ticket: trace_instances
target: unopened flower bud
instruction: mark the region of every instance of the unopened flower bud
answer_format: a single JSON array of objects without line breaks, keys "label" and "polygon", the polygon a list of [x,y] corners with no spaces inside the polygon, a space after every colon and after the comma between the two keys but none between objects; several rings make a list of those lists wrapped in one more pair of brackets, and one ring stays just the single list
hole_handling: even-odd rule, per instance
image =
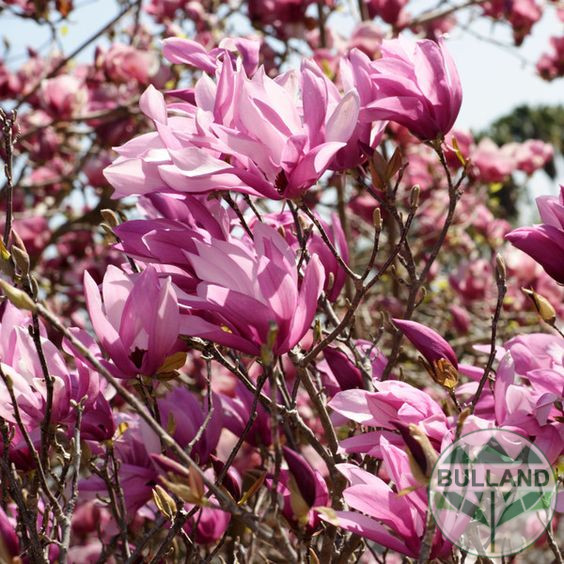
[{"label": "unopened flower bud", "polygon": [[10,258],[10,253],[6,247],[1,239],[0,240],[0,256],[1,256],[3,260],[8,261]]},{"label": "unopened flower bud", "polygon": [[414,185],[411,190],[410,195],[410,204],[412,208],[417,208],[419,204],[421,190],[419,185]]},{"label": "unopened flower bud", "polygon": [[382,224],[381,211],[379,207],[376,207],[373,212],[373,224],[376,231],[381,231],[382,227]]},{"label": "unopened flower bud", "polygon": [[21,275],[27,277],[30,271],[30,258],[27,252],[23,249],[17,246],[12,246],[12,255],[15,263]]},{"label": "unopened flower bud", "polygon": [[7,282],[0,279],[0,287],[8,300],[15,306],[20,309],[31,311],[35,311],[36,305],[30,297],[24,292],[16,288]]},{"label": "unopened flower bud", "polygon": [[556,312],[554,308],[547,298],[536,292],[535,290],[531,289],[522,288],[522,290],[531,300],[538,314],[542,320],[551,325],[556,321]]},{"label": "unopened flower bud", "polygon": [[505,281],[506,279],[506,266],[504,260],[500,254],[496,254],[496,265],[497,271],[500,277]]}]

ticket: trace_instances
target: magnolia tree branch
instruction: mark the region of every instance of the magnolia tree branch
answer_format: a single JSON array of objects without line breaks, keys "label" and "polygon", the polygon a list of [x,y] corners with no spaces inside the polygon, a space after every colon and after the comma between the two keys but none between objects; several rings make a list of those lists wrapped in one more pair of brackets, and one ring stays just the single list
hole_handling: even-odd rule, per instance
[{"label": "magnolia tree branch", "polygon": [[[454,182],[444,155],[443,149],[439,143],[435,143],[433,147],[438,156],[441,165],[444,171],[448,184],[448,189],[449,203],[447,213],[441,230],[419,275],[412,271],[415,278],[411,282],[403,319],[410,320],[418,304],[418,298],[420,291],[427,280],[428,275],[446,240],[448,232],[453,222],[457,205],[462,195],[460,188],[463,181],[466,175],[464,170],[457,182]],[[389,377],[397,361],[403,336],[403,332],[395,331],[394,337],[388,362],[385,368],[382,378],[384,380]]]},{"label": "magnolia tree branch", "polygon": [[0,127],[2,136],[4,156],[4,172],[6,179],[6,215],[3,239],[4,246],[7,250],[10,245],[10,239],[12,227],[13,211],[13,193],[14,189],[13,182],[13,157],[14,139],[13,135],[16,124],[16,111],[14,110],[8,114],[0,107]]},{"label": "magnolia tree branch", "polygon": [[500,254],[496,255],[496,271],[497,301],[496,306],[492,320],[491,328],[490,351],[488,359],[482,376],[479,382],[477,390],[470,405],[471,414],[475,411],[476,406],[479,401],[485,385],[490,377],[497,352],[497,347],[496,343],[498,327],[502,311],[504,298],[507,290],[506,281],[507,276],[505,264]]}]

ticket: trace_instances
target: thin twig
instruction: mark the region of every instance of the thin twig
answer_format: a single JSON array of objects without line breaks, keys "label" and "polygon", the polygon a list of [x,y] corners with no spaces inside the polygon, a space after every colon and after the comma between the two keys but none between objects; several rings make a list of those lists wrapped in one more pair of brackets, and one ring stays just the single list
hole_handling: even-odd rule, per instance
[{"label": "thin twig", "polygon": [[490,346],[490,351],[487,363],[475,394],[470,406],[471,413],[474,413],[477,404],[481,396],[484,387],[489,378],[496,356],[497,349],[496,345],[496,341],[498,325],[501,315],[505,294],[507,290],[506,283],[506,271],[504,262],[500,255],[496,255],[496,281],[498,296],[495,311],[492,320]]}]

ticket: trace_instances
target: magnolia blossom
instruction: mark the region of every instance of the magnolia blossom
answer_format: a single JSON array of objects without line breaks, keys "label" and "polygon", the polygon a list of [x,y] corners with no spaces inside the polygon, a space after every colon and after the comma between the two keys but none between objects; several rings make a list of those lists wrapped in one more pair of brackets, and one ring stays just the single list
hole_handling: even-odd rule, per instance
[{"label": "magnolia blossom", "polygon": [[[325,271],[325,282],[324,289],[330,301],[336,301],[346,281],[347,274],[338,262],[334,255],[318,233],[315,227],[311,234],[307,239],[306,245],[309,252],[318,256]],[[288,243],[296,253],[301,250],[292,213],[288,212],[273,214],[262,215],[262,222],[277,228],[281,232]],[[344,232],[337,214],[333,212],[330,217],[330,222],[325,221],[314,212],[328,237],[345,263],[349,262],[349,252]],[[303,225],[311,224],[310,220],[302,217]],[[254,219],[249,223],[252,227],[258,220]]]},{"label": "magnolia blossom", "polygon": [[69,118],[78,114],[86,106],[88,94],[82,80],[76,77],[69,75],[61,75],[41,82],[40,95],[45,110],[59,119]]},{"label": "magnolia blossom", "polygon": [[98,56],[99,62],[103,67],[109,78],[117,82],[125,82],[134,81],[144,85],[148,84],[154,76],[158,73],[160,66],[159,60],[156,53],[146,50],[141,50],[129,45],[116,43],[111,46],[107,52],[100,52]]},{"label": "magnolia blossom", "polygon": [[377,97],[363,109],[363,116],[367,119],[391,120],[405,126],[415,135],[423,140],[432,140],[442,137],[450,131],[458,115],[462,100],[462,89],[456,66],[441,40],[437,43],[430,40],[411,41],[401,38],[384,41],[382,45],[382,57],[371,64],[370,79],[377,88]]},{"label": "magnolia blossom", "polygon": [[373,18],[377,16],[387,23],[397,26],[405,24],[407,19],[404,10],[407,0],[363,0],[367,5],[369,17]]},{"label": "magnolia blossom", "polygon": [[[241,436],[252,414],[252,408],[254,401],[254,394],[245,387],[241,382],[237,382],[232,395],[220,394],[221,403],[223,411],[223,416],[225,428],[232,432],[237,437]],[[257,447],[261,445],[267,446],[271,444],[272,439],[269,414],[263,406],[258,404],[256,408],[255,420],[246,437],[246,441],[251,445]]]},{"label": "magnolia blossom", "polygon": [[314,508],[328,506],[330,497],[327,485],[321,473],[310,465],[302,455],[285,446],[282,450],[288,469],[281,470],[278,487],[278,492],[282,497],[282,513],[289,523],[297,529],[304,529],[311,534],[316,530],[320,522],[319,516]]},{"label": "magnolia blossom", "polygon": [[209,242],[195,241],[196,253],[186,253],[195,273],[196,286],[191,292],[179,293],[179,300],[183,312],[179,330],[185,335],[202,337],[252,355],[259,355],[265,344],[272,348],[272,353],[279,355],[289,351],[305,334],[311,325],[325,278],[321,263],[317,255],[312,256],[304,272],[303,280],[299,283],[295,254],[278,232],[269,226],[260,223],[254,226],[252,247],[236,241],[224,242],[214,239]]},{"label": "magnolia blossom", "polygon": [[176,294],[169,279],[159,280],[156,270],[150,265],[139,275],[128,275],[116,267],[109,266],[104,276],[101,294],[92,277],[86,272],[84,276],[85,295],[93,327],[104,351],[108,353],[115,366],[116,376],[124,378],[134,377],[138,374],[152,376],[156,374],[169,356],[181,350],[178,341],[180,318]]},{"label": "magnolia blossom", "polygon": [[187,62],[215,75],[215,81],[205,73],[198,81],[194,90],[176,91],[175,95],[186,101],[166,106],[162,94],[150,87],[139,100],[142,111],[153,120],[157,132],[143,135],[117,149],[120,156],[106,171],[106,176],[119,196],[169,190],[180,192],[205,192],[230,189],[277,199],[299,197],[318,180],[327,169],[336,153],[345,146],[356,126],[359,107],[358,94],[352,89],[342,96],[317,66],[305,61],[299,73],[289,72],[273,80],[260,69],[250,78],[225,48],[222,61],[196,49],[192,43],[175,41],[165,52],[171,60]]},{"label": "magnolia blossom", "polygon": [[[371,540],[387,548],[407,556],[416,558],[420,554],[421,541],[425,528],[425,520],[427,508],[427,490],[412,477],[408,455],[404,450],[395,446],[382,437],[379,445],[382,455],[384,468],[395,484],[394,489],[382,479],[352,464],[340,464],[336,467],[347,479],[351,485],[343,491],[343,497],[348,506],[357,511],[322,511],[321,518],[334,524],[339,527]],[[430,558],[447,558],[450,554],[452,545],[442,537],[438,529],[433,536]],[[458,525],[462,532],[466,522],[463,517]]]},{"label": "magnolia blossom", "polygon": [[543,196],[537,198],[537,205],[543,223],[537,226],[519,228],[506,235],[506,239],[510,241],[513,245],[528,254],[539,263],[550,276],[560,284],[564,284],[564,263],[562,259],[564,255],[564,187],[561,187],[559,197]]},{"label": "magnolia blossom", "polygon": [[[4,303],[0,324],[0,368],[5,378],[10,378],[14,398],[17,402],[22,423],[34,444],[38,444],[49,393],[45,382],[43,368],[33,339],[27,329],[31,322],[30,314],[17,309],[9,303]],[[110,438],[114,430],[113,417],[105,395],[106,387],[95,372],[91,371],[79,358],[75,359],[76,371],[69,370],[60,351],[47,337],[41,326],[40,342],[47,369],[52,380],[51,419],[53,423],[72,429],[76,422],[76,412],[72,404],[85,398],[81,429],[83,440],[104,440]],[[22,434],[23,430],[18,428],[11,396],[2,378],[0,382],[0,416],[15,427],[15,435],[9,446],[11,459],[21,467],[32,463],[31,454]]]},{"label": "magnolia blossom", "polygon": [[550,51],[542,55],[536,65],[537,71],[542,78],[549,81],[553,80],[564,75],[564,59],[563,55],[564,51],[564,37],[550,37]]}]

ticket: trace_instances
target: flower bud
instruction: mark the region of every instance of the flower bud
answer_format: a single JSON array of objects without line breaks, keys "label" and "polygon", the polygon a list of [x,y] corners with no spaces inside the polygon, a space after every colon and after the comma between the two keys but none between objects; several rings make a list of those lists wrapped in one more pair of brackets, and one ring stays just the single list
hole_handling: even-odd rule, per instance
[{"label": "flower bud", "polygon": [[505,262],[500,253],[496,254],[496,265],[497,271],[502,280],[506,280],[507,275],[506,270]]},{"label": "flower bud", "polygon": [[12,255],[15,263],[21,275],[27,277],[30,271],[30,258],[27,252],[19,247],[15,246],[12,246]]},{"label": "flower bud", "polygon": [[419,185],[414,185],[411,190],[410,195],[410,204],[413,209],[417,208],[419,205],[420,195],[421,189]]},{"label": "flower bud", "polygon": [[32,312],[36,310],[36,305],[30,297],[24,292],[16,288],[5,281],[0,279],[0,287],[8,300],[15,306],[20,309],[28,310]]},{"label": "flower bud", "polygon": [[540,318],[551,326],[556,322],[556,312],[554,308],[547,298],[546,298],[532,289],[521,288],[521,290],[530,298]]},{"label": "flower bud", "polygon": [[382,224],[381,211],[379,207],[376,207],[373,212],[373,224],[376,231],[381,231],[382,227]]}]

